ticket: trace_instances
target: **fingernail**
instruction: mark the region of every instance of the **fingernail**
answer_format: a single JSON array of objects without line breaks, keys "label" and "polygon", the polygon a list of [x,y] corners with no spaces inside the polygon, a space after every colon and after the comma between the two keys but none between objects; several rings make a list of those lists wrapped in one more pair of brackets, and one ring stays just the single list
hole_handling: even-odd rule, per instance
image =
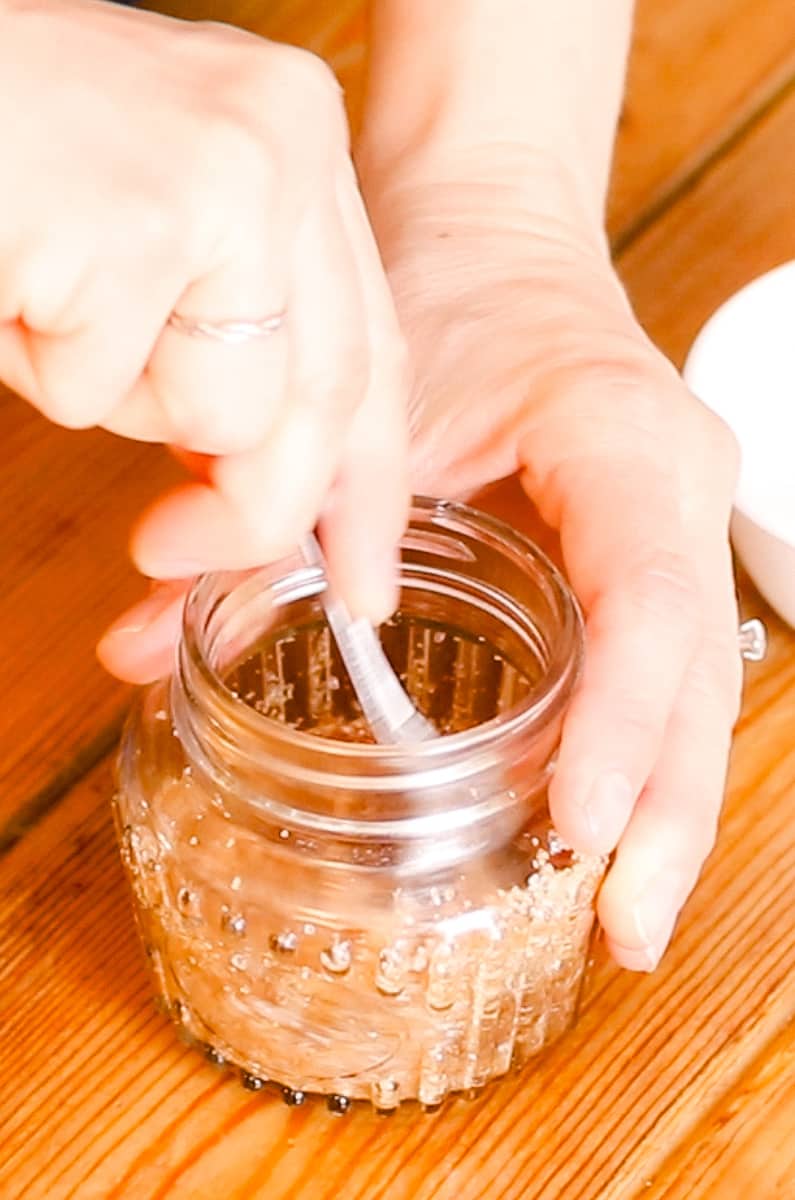
[{"label": "fingernail", "polygon": [[631,915],[639,941],[643,946],[659,951],[658,958],[669,941],[682,904],[682,883],[678,874],[675,870],[661,872],[650,879],[636,898],[631,908]]},{"label": "fingernail", "polygon": [[206,565],[195,560],[187,560],[151,559],[140,556],[136,560],[139,569],[147,575],[157,580],[187,580],[199,575],[207,569]]},{"label": "fingernail", "polygon": [[619,966],[629,970],[649,973],[655,970],[659,964],[664,948],[648,946],[638,949],[629,948],[611,940],[609,944],[612,956]]},{"label": "fingernail", "polygon": [[635,793],[628,779],[618,771],[609,771],[597,777],[583,806],[589,833],[594,845],[594,850],[599,853],[607,853],[613,850],[622,836],[634,807]]},{"label": "fingernail", "polygon": [[156,590],[151,595],[128,610],[104,632],[101,639],[103,643],[109,638],[138,636],[153,623],[174,600],[173,589],[160,591]]},{"label": "fingernail", "polygon": [[611,939],[611,950],[618,964],[632,970],[650,972],[657,967],[670,941],[680,911],[685,890],[684,881],[676,870],[667,870],[654,875],[645,885],[630,907],[629,913],[637,939],[637,944],[633,946],[618,943]]}]

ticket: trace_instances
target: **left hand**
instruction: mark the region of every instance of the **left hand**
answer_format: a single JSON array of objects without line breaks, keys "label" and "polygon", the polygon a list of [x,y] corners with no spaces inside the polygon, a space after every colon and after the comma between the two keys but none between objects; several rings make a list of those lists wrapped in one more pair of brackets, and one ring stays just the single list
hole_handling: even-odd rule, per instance
[{"label": "left hand", "polygon": [[587,223],[533,211],[524,174],[513,177],[511,162],[489,162],[480,172],[448,162],[440,175],[399,172],[370,191],[371,209],[416,377],[411,413],[413,490],[434,495],[464,497],[489,482],[518,471],[527,494],[560,537],[567,572],[587,616],[587,653],[584,677],[568,715],[549,804],[560,834],[580,851],[618,852],[600,895],[599,914],[614,958],[629,969],[652,970],[661,957],[682,907],[714,842],[741,682],[736,602],[727,529],[738,461],[732,435],[687,390],[673,368],[649,342],[634,318],[600,236],[589,233]]}]

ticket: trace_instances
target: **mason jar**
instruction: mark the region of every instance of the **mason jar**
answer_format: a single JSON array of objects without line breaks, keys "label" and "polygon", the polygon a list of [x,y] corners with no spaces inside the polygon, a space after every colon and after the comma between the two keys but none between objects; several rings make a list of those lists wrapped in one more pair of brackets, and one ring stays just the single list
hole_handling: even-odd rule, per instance
[{"label": "mason jar", "polygon": [[412,746],[374,745],[323,617],[324,575],[296,557],[256,571],[212,574],[199,579],[188,599],[174,674],[141,692],[122,739],[115,806],[119,839],[141,934],[160,998],[186,1038],[202,1046],[213,1060],[237,1068],[250,1089],[276,1085],[290,1104],[321,1093],[337,1113],[363,1099],[386,1113],[408,1099],[433,1109],[451,1092],[471,1092],[523,1062],[563,1033],[575,1015],[604,860],[574,853],[560,841],[550,822],[546,791],[564,714],[581,666],[583,625],[571,592],[552,563],[526,539],[497,520],[458,504],[417,499],[401,549],[399,609],[380,631],[385,651],[415,703],[443,736]]}]

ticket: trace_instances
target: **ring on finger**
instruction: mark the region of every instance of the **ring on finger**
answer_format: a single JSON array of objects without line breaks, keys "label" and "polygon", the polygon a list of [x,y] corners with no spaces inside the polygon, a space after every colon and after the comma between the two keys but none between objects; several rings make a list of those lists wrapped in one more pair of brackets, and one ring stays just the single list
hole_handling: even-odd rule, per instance
[{"label": "ring on finger", "polygon": [[210,339],[228,345],[239,345],[250,341],[268,337],[279,330],[283,325],[287,312],[283,310],[258,319],[233,319],[218,321],[203,320],[186,317],[174,311],[169,317],[167,324],[180,333],[193,337]]}]

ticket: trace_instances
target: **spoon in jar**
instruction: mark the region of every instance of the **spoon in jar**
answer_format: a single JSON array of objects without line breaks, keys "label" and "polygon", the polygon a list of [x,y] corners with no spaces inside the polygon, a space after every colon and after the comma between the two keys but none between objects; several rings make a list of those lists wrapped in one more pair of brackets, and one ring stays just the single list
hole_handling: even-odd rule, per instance
[{"label": "spoon in jar", "polygon": [[325,615],[365,717],[377,742],[385,744],[402,744],[425,741],[438,735],[436,728],[416,709],[390,664],[376,632],[366,619],[353,619],[342,601],[331,592],[325,560],[317,538],[310,532],[301,541],[300,550],[306,564],[323,572],[326,582],[321,601]]}]

